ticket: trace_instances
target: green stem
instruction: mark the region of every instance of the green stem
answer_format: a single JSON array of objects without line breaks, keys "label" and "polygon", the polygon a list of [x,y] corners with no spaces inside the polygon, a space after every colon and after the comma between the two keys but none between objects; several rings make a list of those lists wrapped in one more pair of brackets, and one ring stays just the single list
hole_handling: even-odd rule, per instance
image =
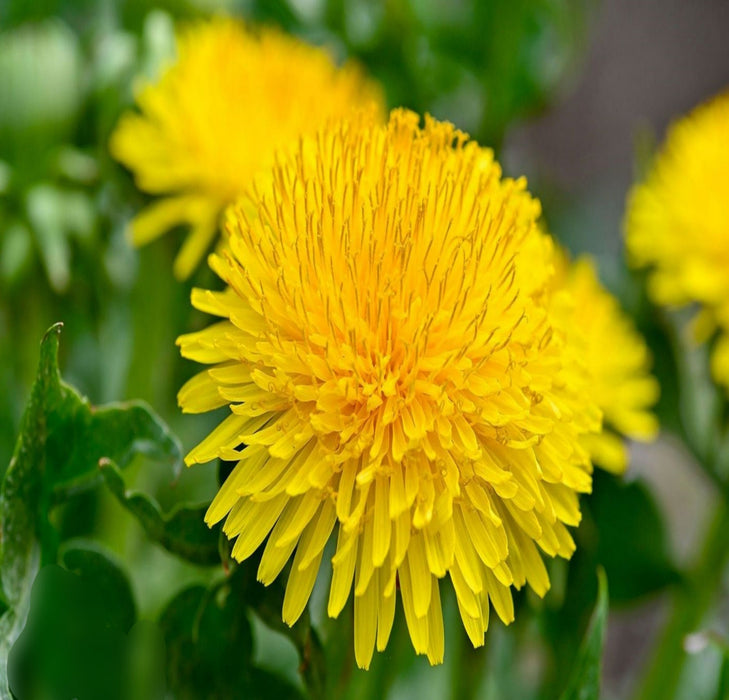
[{"label": "green stem", "polygon": [[484,668],[484,664],[486,660],[484,647],[474,648],[468,640],[462,641],[462,649],[460,663],[456,666],[457,674],[454,680],[454,688],[453,697],[462,700],[475,700]]},{"label": "green stem", "polygon": [[719,463],[721,448],[726,432],[723,428],[725,421],[721,408],[725,403],[722,392],[712,381],[709,375],[707,348],[697,348],[687,341],[675,317],[662,310],[660,317],[666,330],[676,363],[679,386],[679,436],[706,476],[716,485],[725,501],[729,503],[729,484]]},{"label": "green stem", "polygon": [[683,646],[684,638],[698,628],[715,599],[729,556],[729,508],[722,498],[709,529],[699,559],[675,593],[669,619],[663,631],[662,637],[636,695],[637,700],[668,700],[674,696],[687,656]]}]

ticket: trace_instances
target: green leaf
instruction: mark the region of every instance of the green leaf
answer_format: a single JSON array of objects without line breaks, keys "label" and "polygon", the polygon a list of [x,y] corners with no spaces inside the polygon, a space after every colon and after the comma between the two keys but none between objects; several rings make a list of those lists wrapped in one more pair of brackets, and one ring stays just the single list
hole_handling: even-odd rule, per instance
[{"label": "green leaf", "polygon": [[196,564],[205,565],[220,564],[219,541],[218,529],[209,529],[203,520],[207,505],[193,506],[180,505],[168,514],[163,514],[158,504],[144,493],[127,491],[123,477],[117,466],[112,461],[102,460],[100,469],[107,486],[118,500],[139,522],[150,539],[158,543],[170,552]]},{"label": "green leaf", "polygon": [[35,539],[32,535],[35,528],[34,516],[41,499],[41,483],[46,467],[44,444],[47,427],[46,403],[54,391],[57,380],[57,368],[56,361],[60,323],[47,332],[41,348],[41,359],[38,374],[33,387],[29,405],[24,415],[19,438],[0,490],[0,532],[2,536],[0,553],[2,590],[7,603],[16,603],[22,595],[30,571],[36,567],[39,553]]},{"label": "green leaf", "polygon": [[264,586],[256,580],[256,572],[258,567],[260,552],[236,567],[230,578],[236,588],[259,617],[268,627],[290,639],[299,654],[300,660],[299,672],[312,697],[317,698],[324,696],[327,679],[326,673],[327,663],[324,649],[318,634],[311,624],[308,607],[304,611],[299,620],[291,627],[282,621],[281,609],[285,588],[283,581],[279,578],[269,586]]},{"label": "green leaf", "polygon": [[40,548],[36,532],[36,514],[41,505],[42,491],[41,486],[46,466],[44,437],[47,431],[46,402],[57,382],[57,367],[56,362],[60,324],[50,329],[43,340],[38,374],[32,390],[30,401],[22,420],[20,435],[0,489],[0,590],[8,608],[0,619],[0,699],[10,700],[7,673],[7,660],[10,649],[22,630],[28,611],[30,588],[40,564]]},{"label": "green leaf", "polygon": [[27,218],[36,237],[42,260],[45,266],[49,281],[55,291],[61,292],[66,290],[71,280],[71,235],[83,239],[89,239],[92,235],[95,217],[93,203],[83,191],[64,189],[51,184],[44,183],[32,186],[25,195]]},{"label": "green leaf", "polygon": [[[181,700],[212,696],[221,700],[243,697],[259,698],[268,697],[302,698],[301,691],[284,678],[252,665],[254,639],[249,615],[252,610],[294,641],[302,659],[299,671],[307,679],[306,665],[317,667],[324,660],[302,654],[302,649],[311,647],[311,629],[308,623],[290,628],[281,621],[280,608],[282,596],[274,583],[275,594],[269,597],[268,590],[255,580],[256,563],[247,562],[242,566],[236,566],[228,577],[208,588],[200,585],[190,587],[178,593],[168,605],[159,622],[167,648],[167,683],[175,697]],[[313,698],[324,697],[322,686],[310,693]],[[269,604],[274,598],[276,609],[275,615]],[[318,644],[312,654],[323,653]]]},{"label": "green leaf", "polygon": [[607,578],[603,569],[598,569],[598,593],[596,605],[586,634],[574,665],[571,676],[566,689],[562,695],[560,700],[599,700],[602,662],[602,656],[608,610],[608,591]]},{"label": "green leaf", "polygon": [[[9,286],[13,285],[23,274],[28,268],[31,262],[33,254],[33,246],[31,234],[25,225],[17,221],[10,223],[3,222],[3,239],[0,243],[0,278]],[[2,177],[0,164],[0,178]]]},{"label": "green leaf", "polygon": [[0,489],[0,588],[6,609],[0,620],[0,699],[10,698],[7,681],[7,657],[10,648],[22,630],[27,614],[31,585],[39,568],[42,556],[48,561],[55,561],[57,537],[49,523],[48,514],[52,506],[77,490],[92,485],[99,478],[98,463],[105,457],[124,467],[138,454],[176,463],[180,463],[181,451],[178,441],[146,405],[136,402],[96,408],[61,380],[58,368],[58,345],[62,324],[56,324],[45,335],[41,345],[39,368],[22,422],[14,453]]},{"label": "green leaf", "polygon": [[70,387],[61,382],[60,387],[66,399],[61,411],[53,411],[49,419],[48,444],[49,455],[53,455],[53,480],[57,487],[76,480],[80,477],[96,475],[96,469],[102,459],[110,460],[122,468],[127,467],[136,456],[144,455],[157,461],[179,465],[181,461],[181,448],[177,439],[146,403],[137,401],[110,404],[100,407],[91,406],[86,399],[82,398]]},{"label": "green leaf", "polygon": [[72,546],[65,549],[62,559],[65,568],[93,586],[92,598],[85,603],[89,605],[90,601],[98,602],[100,611],[104,616],[104,627],[128,631],[134,623],[136,615],[133,597],[129,581],[121,568],[110,559],[108,555],[90,543],[84,543],[84,546]]},{"label": "green leaf", "polygon": [[720,675],[718,685],[716,696],[716,700],[729,700],[729,655],[725,655],[723,658],[720,671]]},{"label": "green leaf", "polygon": [[42,568],[33,584],[27,625],[11,650],[9,661],[9,675],[13,693],[19,697],[102,697],[108,700],[122,700],[126,676],[127,635],[135,620],[135,607],[129,582],[122,570],[105,554],[94,547],[75,545],[67,550],[62,558],[65,568],[52,564]]},{"label": "green leaf", "polygon": [[587,502],[587,506],[594,522],[593,532],[597,535],[596,562],[604,567],[611,586],[611,600],[615,603],[632,601],[662,589],[678,580],[679,574],[668,549],[667,537],[662,515],[651,493],[642,481],[638,480],[627,483],[610,475],[599,472],[595,474],[593,493]]},{"label": "green leaf", "polygon": [[167,681],[170,689],[179,700],[213,697],[220,699],[246,697],[245,690],[251,682],[251,659],[253,647],[253,637],[247,614],[244,596],[232,586],[229,579],[210,589],[196,586],[183,590],[170,603],[164,612],[159,623],[164,636],[167,650]]}]

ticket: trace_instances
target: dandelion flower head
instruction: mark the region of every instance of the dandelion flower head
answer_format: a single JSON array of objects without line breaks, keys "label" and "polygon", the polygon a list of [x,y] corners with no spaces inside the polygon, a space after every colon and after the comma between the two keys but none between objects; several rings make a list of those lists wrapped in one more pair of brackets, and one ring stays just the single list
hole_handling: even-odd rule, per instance
[{"label": "dandelion flower head", "polygon": [[629,198],[626,220],[626,243],[631,260],[638,266],[650,268],[648,292],[657,303],[673,307],[697,303],[701,310],[699,327],[704,328],[700,335],[708,335],[718,326],[720,336],[713,358],[713,369],[717,378],[729,388],[729,210],[725,204],[729,199],[729,92],[697,108],[672,126],[644,181],[634,187]]},{"label": "dandelion flower head", "polygon": [[206,513],[209,524],[225,519],[224,532],[234,540],[233,557],[242,561],[264,545],[257,578],[269,585],[293,556],[283,606],[283,620],[292,625],[307,605],[330,535],[337,534],[327,612],[335,618],[353,593],[355,658],[360,667],[368,667],[374,650],[387,645],[399,596],[414,649],[436,664],[444,658],[440,584],[450,579],[466,631],[475,646],[483,644],[491,607],[506,624],[514,618],[511,588],[528,584],[541,596],[550,584],[541,553],[569,558],[575,546],[567,528],[580,522],[578,494],[591,489],[591,463],[580,437],[599,428],[600,413],[572,366],[565,335],[553,324],[547,292],[554,269],[552,242],[537,226],[541,205],[527,193],[525,180],[504,178],[492,154],[449,125],[396,109],[386,125],[354,117],[320,132],[274,166],[272,187],[255,188],[251,202],[235,206],[227,216],[228,247],[209,260],[227,286],[223,292],[193,290],[192,304],[222,320],[178,339],[183,356],[211,366],[188,381],[178,395],[183,410],[198,413],[229,405],[231,414],[185,458],[188,464],[205,463],[217,457],[238,462]]},{"label": "dandelion flower head", "polygon": [[296,142],[300,135],[318,129],[324,122],[346,115],[351,109],[371,104],[381,110],[381,93],[353,64],[338,68],[326,50],[312,46],[270,27],[253,31],[234,19],[220,18],[186,27],[178,36],[176,61],[164,72],[158,82],[144,85],[135,98],[140,111],[124,114],[110,141],[112,155],[132,171],[139,189],[162,197],[133,219],[131,233],[135,245],[146,244],[180,223],[191,229],[174,265],[177,277],[185,278],[194,270],[217,234],[221,212],[250,186],[255,175],[272,165],[275,150]]}]

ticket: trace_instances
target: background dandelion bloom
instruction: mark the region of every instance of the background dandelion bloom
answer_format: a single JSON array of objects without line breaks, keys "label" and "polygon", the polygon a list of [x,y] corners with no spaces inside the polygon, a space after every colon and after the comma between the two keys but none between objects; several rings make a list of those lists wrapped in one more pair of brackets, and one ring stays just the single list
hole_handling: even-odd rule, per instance
[{"label": "background dandelion bloom", "polygon": [[713,367],[716,378],[729,387],[729,243],[729,210],[726,204],[729,199],[729,94],[725,94],[699,107],[673,125],[644,182],[635,186],[629,197],[626,225],[627,245],[631,260],[638,266],[651,267],[649,291],[656,303],[671,306],[699,303],[702,307],[701,321],[702,335],[708,335],[718,325],[722,333],[713,357]]},{"label": "background dandelion bloom", "polygon": [[175,275],[185,278],[193,271],[217,234],[221,211],[250,185],[254,176],[272,164],[274,150],[296,141],[302,133],[316,130],[326,120],[344,115],[354,107],[372,104],[382,107],[379,89],[351,64],[338,69],[328,53],[269,27],[251,32],[239,22],[221,18],[191,26],[180,34],[177,45],[178,57],[156,84],[145,84],[136,97],[141,113],[124,114],[109,144],[113,156],[133,172],[139,189],[166,197],[153,204],[135,218],[130,229],[134,243],[142,246],[180,223],[192,228],[175,262]]},{"label": "background dandelion bloom", "polygon": [[600,415],[571,360],[564,336],[553,327],[547,291],[553,269],[552,241],[536,227],[541,205],[526,192],[524,180],[503,179],[492,154],[447,124],[427,119],[421,130],[418,115],[397,109],[385,127],[363,117],[340,123],[312,138],[274,168],[272,182],[228,215],[229,248],[209,261],[228,286],[224,292],[193,290],[193,305],[224,320],[178,339],[184,356],[214,366],[194,377],[179,391],[179,402],[186,412],[201,412],[230,404],[231,414],[186,457],[188,465],[220,458],[239,461],[207,511],[210,525],[226,517],[224,532],[236,540],[232,555],[242,561],[266,541],[257,577],[269,585],[294,555],[283,605],[283,620],[293,625],[308,602],[330,533],[337,531],[328,613],[337,617],[354,588],[355,656],[361,668],[369,665],[375,644],[380,651],[387,645],[399,590],[414,649],[438,664],[444,655],[439,579],[450,577],[465,628],[474,645],[483,645],[491,605],[506,624],[514,618],[511,588],[528,584],[542,596],[550,583],[539,551],[568,558],[575,548],[567,527],[579,523],[578,493],[591,489],[591,464],[580,437],[599,428]]},{"label": "background dandelion bloom", "polygon": [[657,400],[659,393],[658,381],[650,374],[650,353],[643,338],[636,329],[631,319],[620,307],[618,301],[600,284],[594,264],[590,258],[584,257],[570,263],[565,255],[560,255],[553,284],[556,292],[567,291],[569,296],[562,303],[565,332],[572,335],[569,345],[576,354],[574,363],[583,365],[590,393],[602,411],[605,425],[600,433],[585,435],[582,440],[589,450],[593,460],[600,466],[614,473],[624,473],[628,463],[627,449],[622,436],[640,440],[651,440],[657,435],[658,422],[650,410]]}]

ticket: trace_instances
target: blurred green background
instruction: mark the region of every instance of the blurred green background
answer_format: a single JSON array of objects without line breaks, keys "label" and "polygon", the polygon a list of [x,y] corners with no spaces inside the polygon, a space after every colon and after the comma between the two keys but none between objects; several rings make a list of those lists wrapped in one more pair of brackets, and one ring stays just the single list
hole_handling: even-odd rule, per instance
[{"label": "blurred green background", "polygon": [[[313,42],[327,44],[339,58],[355,57],[383,84],[390,107],[402,105],[449,120],[498,152],[508,175],[528,174],[531,190],[542,199],[549,228],[573,251],[596,255],[603,279],[635,317],[651,345],[663,390],[659,411],[664,430],[658,444],[636,450],[627,483],[600,474],[577,537],[580,549],[572,563],[550,562],[553,589],[543,601],[517,594],[518,607],[532,607],[509,630],[494,621],[484,650],[469,649],[452,598],[446,598],[446,664],[434,670],[412,653],[401,618],[387,653],[378,656],[367,675],[335,657],[352,646],[346,618],[333,626],[324,613],[322,585],[315,592],[311,619],[323,640],[331,673],[352,673],[335,680],[336,693],[354,698],[556,698],[564,688],[596,597],[595,565],[606,567],[611,593],[603,698],[623,698],[638,693],[672,600],[692,594],[692,576],[724,576],[723,554],[708,574],[696,567],[697,545],[718,495],[696,461],[704,461],[702,438],[716,428],[718,399],[703,370],[701,353],[689,353],[645,301],[641,279],[627,271],[622,257],[621,220],[626,191],[671,119],[729,84],[729,4],[720,0],[637,2],[622,0],[169,0],[152,5],[142,0],[1,0],[0,9],[0,476],[9,462],[36,369],[40,337],[55,321],[64,321],[59,361],[64,378],[96,404],[129,399],[146,400],[190,449],[219,417],[181,416],[174,394],[195,368],[179,358],[174,339],[207,323],[188,303],[190,287],[218,284],[205,268],[184,285],[172,278],[171,263],[183,230],[136,251],[128,245],[124,227],[146,200],[107,152],[108,135],[122,110],[130,106],[136,77],[153,77],[174,49],[174,23],[221,11],[280,26]],[[182,629],[187,609],[196,609],[219,570],[187,562],[154,544],[107,487],[78,494],[53,517],[59,540],[89,536],[117,555],[131,581],[130,595],[140,620],[162,621],[139,633],[141,648],[163,665],[158,630]],[[203,617],[219,660],[198,659],[181,632],[178,647],[167,646],[167,663],[190,666],[176,688],[203,688],[206,677],[238,663],[231,649],[247,648],[257,667],[271,672],[257,688],[281,678],[302,690],[295,645],[264,623],[265,614],[251,615],[229,598]],[[127,468],[126,482],[157,499],[164,511],[183,501],[204,502],[214,493],[218,476],[214,467],[198,467],[175,478],[171,469],[140,458]],[[720,644],[699,636],[680,671],[675,698],[718,700],[729,686]],[[722,596],[697,604],[695,625],[728,636],[729,602]],[[255,643],[221,637],[221,617],[237,621]],[[36,611],[37,636],[53,635],[48,621]],[[252,598],[263,595],[251,581],[239,584]],[[79,584],[49,577],[47,589]],[[233,684],[209,697],[237,697]],[[276,589],[259,605],[275,607]],[[192,583],[181,599],[169,607],[170,598]]]}]

